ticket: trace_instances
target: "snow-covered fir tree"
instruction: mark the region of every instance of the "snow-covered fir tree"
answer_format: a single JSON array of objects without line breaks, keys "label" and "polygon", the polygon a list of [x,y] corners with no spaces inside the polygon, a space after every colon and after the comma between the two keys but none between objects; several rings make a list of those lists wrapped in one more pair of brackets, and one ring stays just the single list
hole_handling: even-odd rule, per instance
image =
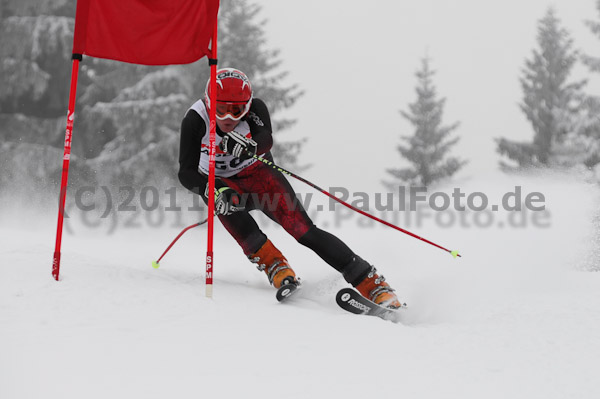
[{"label": "snow-covered fir tree", "polygon": [[[588,155],[585,163],[593,172],[598,183],[600,183],[600,96],[588,94],[586,98],[583,115],[580,121],[579,129],[582,137],[587,141]],[[600,207],[594,218],[594,225],[593,236],[591,240],[591,247],[585,268],[586,270],[600,271]],[[591,72],[600,73],[600,52],[596,52],[595,55],[584,54],[581,59]],[[597,15],[596,20],[586,20],[586,24],[593,34],[600,40],[600,0],[596,0]]]},{"label": "snow-covered fir tree", "polygon": [[[295,170],[302,170],[304,166],[299,157],[306,138],[285,138],[278,135],[295,124],[295,119],[277,117],[277,113],[293,106],[303,93],[296,84],[286,85],[285,80],[289,73],[281,70],[282,61],[279,59],[280,51],[276,49],[269,49],[263,26],[267,23],[259,17],[262,9],[258,4],[251,3],[247,0],[222,0],[219,17],[219,67],[232,67],[242,70],[251,80],[254,92],[254,96],[265,100],[271,113],[274,134],[276,138],[272,151],[278,163]],[[183,73],[195,96],[204,93],[206,82],[209,76],[209,71],[204,62],[186,66]]]},{"label": "snow-covered fir tree", "polygon": [[426,186],[450,177],[456,173],[467,162],[456,157],[449,156],[450,149],[458,142],[459,138],[450,138],[451,133],[459,126],[459,122],[449,125],[443,125],[443,115],[446,98],[438,98],[436,88],[433,82],[434,71],[430,69],[430,58],[422,58],[421,68],[415,73],[418,80],[416,88],[417,98],[414,103],[409,104],[409,112],[401,111],[402,116],[414,127],[414,134],[400,137],[407,145],[399,145],[397,148],[402,158],[410,162],[411,166],[406,168],[393,168],[386,171],[393,177],[395,181],[384,181],[384,185],[389,187],[399,184]]},{"label": "snow-covered fir tree", "polygon": [[[80,68],[74,130],[70,183],[81,181],[91,184],[177,185],[177,171],[180,122],[188,107],[203,95],[209,72],[206,59],[184,66],[141,66],[85,56]],[[3,0],[0,33],[3,43],[0,49],[0,133],[4,141],[0,146],[0,159],[3,165],[14,165],[26,159],[36,159],[41,166],[33,177],[37,180],[56,184],[60,175],[69,84],[75,9],[75,2],[64,0]],[[277,118],[277,112],[292,106],[302,93],[295,85],[286,86],[277,51],[268,48],[264,34],[263,21],[258,18],[260,8],[245,0],[224,0],[220,10],[219,67],[234,66],[247,72],[252,81],[257,97],[263,97],[270,107],[276,133],[288,127],[295,121]],[[293,168],[303,140],[295,138],[273,149],[278,162]],[[0,184],[23,184],[36,168],[26,169],[4,174],[0,179]]]},{"label": "snow-covered fir tree", "polygon": [[[582,139],[586,141],[587,157],[585,161],[585,165],[595,170],[599,182],[600,180],[600,97],[593,94],[587,94],[579,123],[577,129]],[[592,73],[600,73],[600,52],[593,55],[586,54],[582,55],[582,60]],[[600,0],[596,0],[597,20],[589,20],[585,21],[592,33],[600,39]]]},{"label": "snow-covered fir tree", "polygon": [[[567,30],[562,27],[554,11],[551,7],[538,23],[537,49],[534,49],[531,58],[526,61],[520,80],[523,93],[523,97],[520,107],[533,128],[534,136],[532,142],[518,142],[502,138],[496,140],[498,152],[516,163],[517,168],[536,166],[569,166],[583,163],[586,157],[585,149],[577,128],[581,118],[582,104],[585,98],[583,91],[585,81],[571,82],[570,77],[572,70],[578,59],[578,53],[573,47],[573,40]],[[514,169],[514,166],[501,161],[501,166],[506,170]]]},{"label": "snow-covered fir tree", "polygon": [[303,93],[296,84],[286,86],[285,82],[288,72],[281,70],[282,63],[279,50],[268,48],[268,44],[263,27],[267,22],[260,18],[261,7],[246,0],[221,0],[221,6],[224,11],[219,22],[222,41],[219,58],[221,66],[226,67],[231,66],[242,70],[248,75],[252,82],[256,97],[265,100],[271,113],[275,115],[272,121],[276,139],[273,146],[273,153],[278,163],[291,169],[300,171],[306,167],[299,158],[303,146],[306,140],[302,138],[294,138],[282,137],[277,134],[292,126],[296,123],[295,119],[277,117],[277,113],[293,106]]},{"label": "snow-covered fir tree", "polygon": [[[62,161],[62,147],[64,139],[65,119],[68,96],[73,25],[73,19],[60,14],[54,16],[54,10],[63,10],[67,0],[48,0],[37,2],[30,0],[3,0],[1,4],[0,35],[2,42],[0,49],[0,132],[0,160],[2,172],[0,179],[1,194],[17,190],[28,196],[36,191],[46,192],[59,178]],[[73,173],[71,182],[77,182],[81,171],[86,170],[85,163],[75,154],[72,159]]]},{"label": "snow-covered fir tree", "polygon": [[[596,6],[598,13],[598,20],[586,20],[585,23],[594,35],[600,40],[600,0],[596,0]],[[600,73],[600,54],[594,55],[586,55],[588,54],[582,56],[583,61],[592,71]]]},{"label": "snow-covered fir tree", "polygon": [[[173,184],[176,170],[179,141],[179,125],[186,110],[197,99],[203,97],[209,74],[206,59],[189,65],[160,67],[152,70],[132,85],[118,84],[122,89],[108,102],[99,102],[89,109],[90,131],[112,131],[111,140],[104,145],[100,154],[91,161],[95,170],[102,170],[105,178],[112,182],[117,178],[124,184]],[[277,51],[268,49],[263,26],[264,21],[257,19],[261,8],[245,0],[226,0],[221,2],[219,25],[219,67],[233,66],[244,71],[251,79],[256,97],[263,97],[272,112],[275,134],[290,126],[294,120],[278,120],[277,112],[293,105],[301,93],[296,86],[284,87],[283,83],[286,73],[278,71],[281,63]],[[277,162],[289,167],[295,167],[303,138],[281,143],[277,140],[273,152]],[[100,86],[110,85],[114,82],[112,73]]]}]

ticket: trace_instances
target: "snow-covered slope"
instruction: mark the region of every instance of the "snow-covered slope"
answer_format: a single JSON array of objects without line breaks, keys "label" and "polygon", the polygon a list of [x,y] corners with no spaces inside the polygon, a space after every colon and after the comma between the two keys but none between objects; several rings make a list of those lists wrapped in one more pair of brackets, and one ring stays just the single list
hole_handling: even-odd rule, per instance
[{"label": "snow-covered slope", "polygon": [[149,266],[181,229],[121,229],[109,236],[97,229],[64,236],[61,282],[52,281],[50,274],[55,228],[54,216],[27,220],[23,214],[2,215],[0,234],[0,398],[276,398],[340,397],[437,398],[594,398],[600,396],[596,370],[600,356],[600,274],[576,270],[590,258],[592,219],[598,201],[597,189],[561,176],[519,180],[505,177],[462,184],[463,191],[481,191],[493,197],[522,183],[524,190],[544,192],[549,213],[548,227],[468,227],[457,225],[443,228],[430,224],[409,230],[464,254],[456,260],[444,252],[385,227],[359,228],[357,218],[332,231],[381,270],[408,305],[401,325],[346,313],[336,306],[333,296],[345,283],[336,272],[277,228],[266,230],[305,281],[302,291],[287,304],[277,303],[265,277],[254,268],[220,227],[216,231],[214,299],[204,297],[205,230],[199,228],[186,233],[155,271]]}]

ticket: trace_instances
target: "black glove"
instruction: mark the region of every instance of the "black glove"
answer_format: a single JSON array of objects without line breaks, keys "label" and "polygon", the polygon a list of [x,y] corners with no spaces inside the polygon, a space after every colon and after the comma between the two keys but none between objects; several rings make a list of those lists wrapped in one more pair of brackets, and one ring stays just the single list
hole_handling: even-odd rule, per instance
[{"label": "black glove", "polygon": [[251,158],[256,155],[257,149],[257,143],[253,140],[244,136],[239,133],[232,131],[233,132],[226,133],[221,142],[220,145],[221,150],[238,158],[244,160]]},{"label": "black glove", "polygon": [[[222,187],[215,187],[214,197],[215,205],[214,211],[216,215],[229,215],[235,212],[241,211],[246,208],[241,203],[241,198],[240,194],[233,189],[223,184],[218,184]],[[208,185],[207,183],[205,193],[205,197],[208,198]]]}]

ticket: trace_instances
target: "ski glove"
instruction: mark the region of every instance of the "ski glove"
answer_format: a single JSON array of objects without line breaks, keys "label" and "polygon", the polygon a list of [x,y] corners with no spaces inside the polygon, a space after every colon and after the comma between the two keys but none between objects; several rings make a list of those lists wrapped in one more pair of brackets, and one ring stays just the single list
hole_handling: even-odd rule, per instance
[{"label": "ski glove", "polygon": [[248,138],[239,133],[232,131],[233,132],[226,133],[221,142],[220,145],[221,150],[238,158],[241,160],[246,160],[256,155],[257,149],[257,143],[250,138]]},{"label": "ski glove", "polygon": [[[215,215],[230,215],[235,212],[241,211],[245,209],[241,201],[241,196],[233,189],[227,186],[219,188],[215,187],[215,195],[214,199],[215,203]],[[208,191],[208,183],[205,190]],[[206,191],[205,196],[208,197],[207,193]]]}]

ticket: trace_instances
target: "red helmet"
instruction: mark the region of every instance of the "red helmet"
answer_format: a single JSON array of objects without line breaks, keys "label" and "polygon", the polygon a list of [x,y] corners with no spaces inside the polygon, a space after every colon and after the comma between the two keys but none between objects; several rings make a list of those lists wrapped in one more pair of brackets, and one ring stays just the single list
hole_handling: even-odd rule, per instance
[{"label": "red helmet", "polygon": [[[216,77],[216,84],[217,88],[216,99],[216,115],[217,119],[222,120],[226,119],[239,120],[246,115],[250,108],[252,100],[252,90],[249,79],[243,72],[233,68],[225,68],[217,70]],[[210,86],[210,79],[208,80],[205,92],[205,101],[207,108],[210,108],[210,95],[212,94]]]}]

